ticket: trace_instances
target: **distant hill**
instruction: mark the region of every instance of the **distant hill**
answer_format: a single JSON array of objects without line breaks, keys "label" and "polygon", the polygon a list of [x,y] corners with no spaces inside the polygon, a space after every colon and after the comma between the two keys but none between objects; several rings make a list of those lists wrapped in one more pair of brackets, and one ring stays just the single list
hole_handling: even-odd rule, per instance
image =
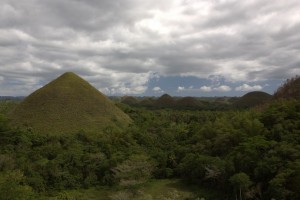
[{"label": "distant hill", "polygon": [[203,104],[200,101],[193,97],[183,97],[179,99],[178,99],[176,103],[176,107],[179,108],[197,108],[201,106]]},{"label": "distant hill", "polygon": [[283,98],[286,99],[292,98],[300,100],[300,76],[296,76],[296,77],[286,80],[286,82],[280,87],[277,90],[274,94],[274,97],[277,99]]},{"label": "distant hill", "polygon": [[246,94],[237,100],[233,103],[234,107],[241,108],[248,108],[260,105],[265,103],[271,100],[273,96],[265,92],[259,91],[253,91],[255,92],[250,92]]},{"label": "distant hill", "polygon": [[30,95],[13,110],[10,114],[13,124],[23,127],[29,127],[38,132],[45,133],[73,133],[82,130],[89,132],[98,132],[109,126],[122,128],[128,125],[131,120],[127,115],[113,104],[114,103],[87,82],[72,72],[67,72],[43,87],[39,89]]},{"label": "distant hill", "polygon": [[175,101],[170,95],[166,94],[165,94],[161,96],[155,101],[155,104],[154,102],[155,107],[161,108],[165,108],[172,107],[175,105]]},{"label": "distant hill", "polygon": [[123,98],[122,96],[121,103],[123,103],[129,105],[137,105],[139,102],[137,98],[130,96],[124,96]]},{"label": "distant hill", "polygon": [[145,107],[153,107],[155,100],[151,97],[144,97],[139,103],[140,106]]}]

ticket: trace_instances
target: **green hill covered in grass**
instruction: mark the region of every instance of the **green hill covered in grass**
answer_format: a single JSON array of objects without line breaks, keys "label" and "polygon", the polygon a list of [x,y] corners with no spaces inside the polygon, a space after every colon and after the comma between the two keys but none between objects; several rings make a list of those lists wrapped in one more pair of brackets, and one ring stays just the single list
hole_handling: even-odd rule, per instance
[{"label": "green hill covered in grass", "polygon": [[72,72],[67,72],[30,95],[10,113],[10,117],[14,125],[30,128],[37,132],[53,134],[62,133],[74,133],[82,130],[88,132],[98,132],[107,127],[117,127],[122,128],[127,126],[131,120],[127,115],[113,104],[109,99],[83,79]]},{"label": "green hill covered in grass", "polygon": [[175,101],[170,95],[166,94],[165,94],[161,96],[156,100],[155,104],[154,102],[155,107],[162,108],[169,108],[174,106],[175,105]]},{"label": "green hill covered in grass", "polygon": [[137,101],[139,100],[132,96],[126,96],[122,98],[121,103],[123,103],[129,105],[136,105],[140,102]]},{"label": "green hill covered in grass", "polygon": [[265,92],[259,91],[253,91],[255,92],[250,92],[241,97],[240,99],[235,102],[234,103],[233,105],[238,108],[248,108],[256,106],[261,105],[271,100],[273,96]]},{"label": "green hill covered in grass", "polygon": [[179,108],[185,109],[198,108],[201,106],[201,102],[196,99],[197,98],[191,97],[183,97],[179,99],[178,99],[176,103],[176,107]]}]

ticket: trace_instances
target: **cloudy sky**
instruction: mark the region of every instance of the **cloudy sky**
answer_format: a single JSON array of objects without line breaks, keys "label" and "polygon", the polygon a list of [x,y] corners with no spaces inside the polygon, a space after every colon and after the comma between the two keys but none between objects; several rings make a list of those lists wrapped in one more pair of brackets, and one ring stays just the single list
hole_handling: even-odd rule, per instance
[{"label": "cloudy sky", "polygon": [[25,0],[0,0],[0,96],[9,95],[27,95],[67,71],[73,71],[87,80],[98,89],[108,95],[160,95],[167,93],[176,96],[239,96],[254,90],[261,90],[272,94],[283,81],[300,73],[300,0],[162,0]]}]

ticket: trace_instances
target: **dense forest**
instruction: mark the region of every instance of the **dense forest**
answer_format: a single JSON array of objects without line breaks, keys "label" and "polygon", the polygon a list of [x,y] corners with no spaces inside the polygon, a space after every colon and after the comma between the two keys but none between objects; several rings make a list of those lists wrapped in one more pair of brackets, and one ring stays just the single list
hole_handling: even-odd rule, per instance
[{"label": "dense forest", "polygon": [[[120,108],[130,116],[133,122],[128,128],[121,131],[112,127],[108,127],[102,132],[89,133],[82,131],[72,134],[49,135],[36,134],[31,129],[25,130],[10,127],[6,114],[14,106],[14,102],[1,101],[0,136],[0,200],[21,199],[88,199],[71,194],[75,190],[96,188],[110,191],[109,196],[102,199],[234,199],[300,199],[300,102],[296,100],[278,100],[258,109],[216,111],[163,109],[150,109],[119,104]],[[152,180],[174,179],[183,181],[186,185],[207,191],[200,194],[196,192],[192,195],[185,197],[175,191],[171,194],[157,197],[141,192],[143,187]]]},{"label": "dense forest", "polygon": [[[250,108],[230,106],[227,104],[207,103],[208,107],[204,109],[188,107],[170,107],[166,100],[171,100],[167,94],[160,101],[164,103],[153,106],[130,105],[119,102],[115,104],[133,120],[129,126],[123,129],[108,125],[101,131],[88,132],[83,130],[66,134],[39,134],[29,127],[25,129],[13,125],[9,118],[9,114],[20,101],[5,99],[0,102],[0,200],[35,199],[100,199],[123,200],[131,199],[142,200],[160,199],[213,200],[271,199],[294,200],[300,199],[300,98],[281,98],[286,96],[291,97],[293,91],[300,92],[296,89],[287,89],[296,79],[291,79],[277,90],[274,97],[261,105]],[[251,93],[251,99],[255,99],[261,93]],[[190,98],[185,98],[183,102],[196,102]],[[180,105],[189,105],[185,103]]]}]

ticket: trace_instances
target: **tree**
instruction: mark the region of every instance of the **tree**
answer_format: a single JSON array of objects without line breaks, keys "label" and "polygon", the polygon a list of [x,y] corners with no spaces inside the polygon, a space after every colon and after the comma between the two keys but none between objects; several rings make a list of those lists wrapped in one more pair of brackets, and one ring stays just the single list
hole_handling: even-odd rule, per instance
[{"label": "tree", "polygon": [[134,155],[117,166],[117,167],[113,168],[114,176],[115,180],[122,186],[132,186],[146,182],[151,176],[154,168],[154,165],[148,157],[143,155]]},{"label": "tree", "polygon": [[10,171],[3,174],[2,172],[0,175],[0,200],[27,200],[32,199],[33,195],[33,192],[31,187],[25,184],[25,178],[22,172],[20,171]]},{"label": "tree", "polygon": [[[242,200],[242,190],[247,190],[252,183],[250,180],[249,176],[246,174],[242,172],[240,173],[234,174],[229,180],[234,187],[237,188],[238,188],[239,192],[239,199]],[[236,199],[238,199],[237,196],[237,192],[236,195]]]},{"label": "tree", "polygon": [[288,182],[290,181],[290,178],[294,172],[292,169],[284,169],[286,170],[282,170],[269,182],[270,186],[269,189],[273,197],[277,199],[289,199],[288,196],[289,198],[292,194],[292,191],[291,191],[286,187]]},{"label": "tree", "polygon": [[55,200],[75,200],[75,198],[71,197],[73,196],[68,193],[64,191],[64,192],[59,193],[59,194],[56,198]]}]

